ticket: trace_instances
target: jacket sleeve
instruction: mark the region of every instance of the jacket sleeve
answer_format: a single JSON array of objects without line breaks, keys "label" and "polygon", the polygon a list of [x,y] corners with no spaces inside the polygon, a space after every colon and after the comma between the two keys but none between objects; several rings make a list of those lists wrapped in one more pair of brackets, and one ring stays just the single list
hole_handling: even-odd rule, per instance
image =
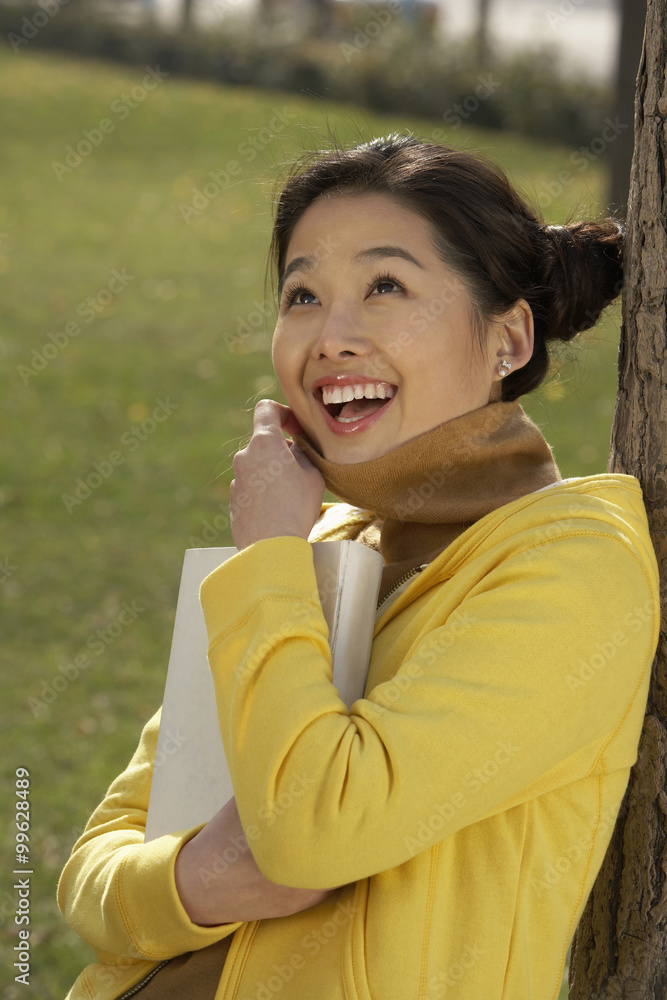
[{"label": "jacket sleeve", "polygon": [[182,845],[198,833],[204,824],[191,829],[160,837],[144,844],[144,834],[161,709],[144,726],[139,745],[127,768],[110,786],[104,799],[91,816],[60,877],[57,895],[59,906],[69,924],[93,949],[101,962],[138,959],[159,961],[212,944],[236,930],[240,923],[203,927],[192,923],[183,907],[176,888],[174,872],[175,859]]},{"label": "jacket sleeve", "polygon": [[[209,637],[209,654],[222,737],[242,824],[258,823],[262,834],[251,844],[259,869],[272,881],[297,887],[331,888],[396,867],[412,857],[417,828],[435,815],[444,817],[433,842],[513,804],[510,800],[569,756],[612,733],[636,698],[646,699],[651,661],[657,642],[656,584],[627,538],[606,531],[576,529],[522,551],[510,548],[467,592],[453,614],[438,622],[438,590],[432,590],[431,613],[391,680],[378,684],[348,710],[333,684],[327,625],[319,602],[310,544],[300,537],[263,539],[237,554],[203,580],[200,595]],[[572,684],[571,679],[620,629],[628,641],[617,645],[594,683]],[[653,607],[638,633],[628,625],[633,607]]]}]

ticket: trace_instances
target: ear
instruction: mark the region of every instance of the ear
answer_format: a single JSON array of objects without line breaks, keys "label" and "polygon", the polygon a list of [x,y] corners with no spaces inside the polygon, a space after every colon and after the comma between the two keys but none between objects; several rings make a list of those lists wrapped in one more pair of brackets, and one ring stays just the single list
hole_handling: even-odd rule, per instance
[{"label": "ear", "polygon": [[511,366],[511,371],[515,371],[526,365],[532,356],[534,343],[534,322],[531,308],[525,299],[519,299],[509,311],[495,318],[493,325],[494,336],[489,339],[494,376],[495,380],[501,381],[502,377],[497,370],[501,361],[506,360]]}]

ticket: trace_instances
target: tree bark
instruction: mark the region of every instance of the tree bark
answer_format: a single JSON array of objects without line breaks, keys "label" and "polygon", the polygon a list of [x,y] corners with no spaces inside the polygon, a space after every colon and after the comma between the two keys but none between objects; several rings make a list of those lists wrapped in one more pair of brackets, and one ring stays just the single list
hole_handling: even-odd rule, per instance
[{"label": "tree bark", "polygon": [[478,0],[478,4],[477,23],[475,33],[475,41],[477,53],[477,59],[481,68],[485,67],[488,61],[489,53],[489,26],[490,0]]},{"label": "tree bark", "polygon": [[[667,82],[664,75],[667,58],[667,0],[648,0],[645,40],[639,68],[635,104],[635,143],[629,195],[618,386],[608,471],[635,475],[642,486],[651,534],[660,570],[661,594],[665,594],[667,551],[667,242],[665,215],[667,203]],[[638,753],[609,848],[573,941],[569,978],[570,1000],[665,1000],[667,996],[667,646],[665,605],[663,596],[660,634]]]},{"label": "tree bark", "polygon": [[[621,0],[621,23],[616,74],[614,116],[622,124],[632,123],[637,72],[642,49],[646,11],[646,0]],[[620,215],[626,213],[633,149],[633,137],[631,129],[624,129],[610,147],[610,165],[611,169],[609,203],[612,210]]]}]

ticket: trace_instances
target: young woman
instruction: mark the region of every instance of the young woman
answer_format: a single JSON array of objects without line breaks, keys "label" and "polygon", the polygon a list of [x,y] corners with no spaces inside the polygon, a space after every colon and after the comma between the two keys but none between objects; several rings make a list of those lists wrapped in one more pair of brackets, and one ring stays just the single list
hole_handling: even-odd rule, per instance
[{"label": "young woman", "polygon": [[[68,921],[95,950],[100,961],[83,971],[68,997],[107,1000],[123,996],[233,1000],[397,1000],[455,997],[459,1000],[556,1000],[570,942],[604,856],[637,751],[658,631],[658,572],[639,483],[630,475],[605,474],[562,480],[548,444],[518,400],[540,384],[548,368],[547,344],[589,328],[621,288],[622,232],[612,220],[549,227],[538,220],[498,169],[469,154],[395,134],[349,149],[332,149],[295,166],[278,201],[271,253],[281,299],[272,357],[288,406],[267,399],[256,406],[252,439],[236,456],[230,496],[232,534],[239,553],[208,576],[200,588],[221,731],[236,795],[208,824],[142,843],[160,712],[146,726],[134,757],[92,816],[61,876],[58,899]],[[327,628],[319,602],[309,541],[351,538],[380,550],[385,566],[365,695],[348,710],[333,686]],[[321,505],[325,484],[342,503]],[[234,843],[236,862],[220,863]]]}]

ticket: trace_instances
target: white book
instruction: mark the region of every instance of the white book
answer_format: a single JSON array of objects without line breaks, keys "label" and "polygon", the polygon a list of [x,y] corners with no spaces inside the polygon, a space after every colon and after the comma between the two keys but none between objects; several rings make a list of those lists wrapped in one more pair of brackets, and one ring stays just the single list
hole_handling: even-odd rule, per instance
[{"label": "white book", "polygon": [[[206,822],[235,795],[220,733],[213,681],[208,661],[208,637],[199,595],[200,585],[210,573],[238,551],[235,547],[191,548],[185,552],[158,736],[144,842]],[[333,669],[333,684],[349,709],[356,699],[363,697],[371,650],[383,561],[380,553],[356,541],[311,542],[320,599],[329,630]]]}]

